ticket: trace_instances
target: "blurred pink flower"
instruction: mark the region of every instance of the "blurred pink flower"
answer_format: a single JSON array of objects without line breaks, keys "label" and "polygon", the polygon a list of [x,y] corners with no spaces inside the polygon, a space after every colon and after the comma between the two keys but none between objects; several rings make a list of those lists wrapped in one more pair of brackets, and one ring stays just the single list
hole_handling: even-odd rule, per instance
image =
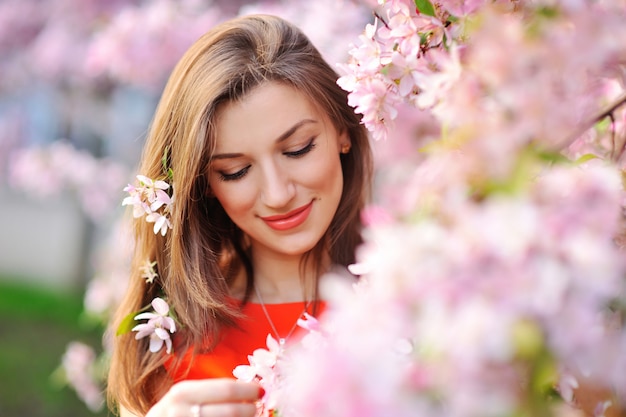
[{"label": "blurred pink flower", "polygon": [[100,411],[104,405],[103,389],[99,386],[95,373],[95,365],[96,355],[93,349],[89,346],[79,342],[71,342],[68,346],[62,358],[62,367],[68,382],[85,404],[94,412]]},{"label": "blurred pink flower", "polygon": [[361,32],[363,27],[371,17],[371,9],[361,1],[339,0],[296,1],[288,0],[272,0],[247,2],[239,11],[239,15],[246,15],[258,13],[272,14],[285,18],[299,27],[310,39],[331,66],[339,62],[344,62],[347,57],[348,46]]},{"label": "blurred pink flower", "polygon": [[117,13],[111,17],[110,22],[94,33],[93,39],[87,47],[86,56],[82,69],[89,78],[107,77],[121,84],[129,84],[153,91],[161,89],[167,77],[186,49],[210,27],[214,25],[222,19],[219,6],[210,2],[206,3],[191,1],[158,0],[140,4],[128,3]]},{"label": "blurred pink flower", "polygon": [[[57,141],[46,147],[34,147],[22,148],[15,151],[9,163],[8,183],[11,187],[38,198],[48,198],[57,196],[65,192],[70,192],[75,194],[85,214],[94,221],[100,221],[111,214],[118,198],[118,191],[126,174],[126,169],[121,165],[108,159],[97,159],[86,151],[78,150],[66,141]],[[93,183],[102,183],[100,187],[93,187]],[[107,181],[99,181],[105,177]]]},{"label": "blurred pink flower", "polygon": [[297,321],[297,325],[302,328],[311,332],[316,331],[320,331],[321,329],[320,323],[318,321],[315,317],[306,312],[303,314],[304,318],[299,318]]},{"label": "blurred pink flower", "polygon": [[132,236],[132,230],[130,222],[127,217],[120,217],[109,229],[109,235],[93,253],[95,274],[88,283],[84,298],[84,305],[86,312],[107,321],[109,316],[119,304],[126,292],[130,271],[130,266],[134,243]]}]

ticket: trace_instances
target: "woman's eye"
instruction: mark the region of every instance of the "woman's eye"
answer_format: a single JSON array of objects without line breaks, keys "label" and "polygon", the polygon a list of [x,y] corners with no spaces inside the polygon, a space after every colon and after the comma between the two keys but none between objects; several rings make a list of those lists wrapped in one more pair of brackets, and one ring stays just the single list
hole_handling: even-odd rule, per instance
[{"label": "woman's eye", "polygon": [[284,151],[284,155],[289,156],[287,157],[297,158],[302,156],[310,152],[315,146],[314,138],[312,138],[304,147],[295,151],[285,152]]},{"label": "woman's eye", "polygon": [[220,176],[220,179],[224,181],[232,181],[237,180],[245,176],[249,170],[250,166],[246,166],[246,167],[238,171],[233,173],[219,172]]}]

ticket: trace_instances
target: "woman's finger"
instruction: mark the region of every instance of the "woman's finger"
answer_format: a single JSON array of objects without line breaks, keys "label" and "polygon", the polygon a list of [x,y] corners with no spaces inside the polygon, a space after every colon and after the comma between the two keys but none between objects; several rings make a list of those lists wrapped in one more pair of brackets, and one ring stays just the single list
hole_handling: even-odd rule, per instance
[{"label": "woman's finger", "polygon": [[190,408],[190,412],[189,417],[253,417],[256,413],[256,407],[254,403],[229,403],[225,404],[208,404],[196,405]]},{"label": "woman's finger", "polygon": [[185,402],[189,404],[214,404],[223,403],[254,402],[262,396],[261,389],[258,384],[238,381],[233,379],[224,378],[222,379],[217,379],[195,380],[183,381],[174,385],[167,394],[173,402]]}]

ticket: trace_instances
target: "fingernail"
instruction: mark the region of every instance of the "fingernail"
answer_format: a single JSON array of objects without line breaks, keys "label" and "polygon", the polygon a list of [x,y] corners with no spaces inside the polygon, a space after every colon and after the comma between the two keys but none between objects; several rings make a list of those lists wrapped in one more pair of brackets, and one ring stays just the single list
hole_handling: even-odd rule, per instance
[{"label": "fingernail", "polygon": [[266,392],[264,388],[263,387],[259,387],[259,398],[263,398],[264,397]]}]

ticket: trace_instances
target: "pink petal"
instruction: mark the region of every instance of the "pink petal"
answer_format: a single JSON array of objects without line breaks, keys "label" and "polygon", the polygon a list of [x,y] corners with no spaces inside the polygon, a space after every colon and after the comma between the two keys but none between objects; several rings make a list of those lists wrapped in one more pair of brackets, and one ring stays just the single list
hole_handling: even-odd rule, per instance
[{"label": "pink petal", "polygon": [[168,228],[168,221],[166,217],[156,213],[154,213],[154,214],[159,217],[156,219],[153,231],[156,234],[158,234],[160,228],[161,236],[165,236],[166,233]]},{"label": "pink petal", "polygon": [[164,204],[168,205],[172,203],[172,201],[169,195],[165,192],[161,190],[158,190],[156,191],[157,201],[161,201]]},{"label": "pink petal", "polygon": [[139,329],[139,326],[148,326],[144,324],[145,325],[139,325],[132,329],[133,331],[137,331],[139,332],[135,335],[135,339],[138,340],[151,335],[154,331],[154,327],[151,326]]},{"label": "pink petal", "polygon": [[162,235],[165,235],[165,233],[163,233],[163,227],[165,224],[165,218],[162,216],[160,216],[155,222],[153,230],[154,234],[158,234],[160,229]]},{"label": "pink petal", "polygon": [[149,178],[143,175],[137,175],[136,177],[140,182],[148,186],[152,186],[153,185],[153,181]]},{"label": "pink petal", "polygon": [[157,313],[162,316],[166,316],[169,312],[169,305],[161,298],[157,297],[156,296],[151,303],[152,306]]},{"label": "pink petal", "polygon": [[[150,222],[154,222],[161,218],[162,217],[161,214],[155,212],[151,212],[146,217],[146,221]],[[156,235],[156,230],[155,233]],[[149,209],[149,206],[148,207]]]},{"label": "pink petal", "polygon": [[164,319],[163,328],[167,329],[172,333],[176,332],[176,326],[174,320],[170,317],[165,317]]},{"label": "pink petal", "polygon": [[154,331],[155,335],[160,339],[162,340],[166,340],[170,339],[169,333],[165,330],[161,328],[155,328]]},{"label": "pink petal", "polygon": [[247,365],[239,365],[233,370],[233,374],[236,378],[245,382],[250,382],[254,380],[256,376],[255,368]]},{"label": "pink petal", "polygon": [[150,341],[150,345],[149,350],[154,353],[158,352],[161,349],[163,345],[163,340],[155,337],[152,337]]},{"label": "pink petal", "polygon": [[[169,184],[167,182],[160,180],[156,180],[158,181],[154,182],[154,187],[161,190],[165,190],[169,188]],[[159,192],[159,190],[157,190],[157,195]]]},{"label": "pink petal", "polygon": [[133,209],[133,216],[134,218],[138,218],[142,216],[148,212],[143,204],[144,203],[135,203]]},{"label": "pink petal", "polygon": [[157,315],[152,312],[145,312],[139,314],[134,317],[134,320],[143,320],[145,319],[150,320],[155,318],[159,316]]},{"label": "pink petal", "polygon": [[271,352],[264,349],[256,349],[251,357],[249,357],[251,365],[259,367],[265,367],[272,368],[276,363],[276,355]]},{"label": "pink petal", "polygon": [[150,209],[153,211],[157,211],[162,205],[163,207],[164,202],[163,202],[158,199],[150,205]]},{"label": "pink petal", "polygon": [[270,351],[273,352],[277,352],[280,350],[280,346],[277,340],[273,338],[271,334],[268,334],[267,338],[266,339],[266,344]]},{"label": "pink petal", "polygon": [[305,319],[299,318],[297,321],[298,326],[305,329],[309,331],[319,331],[321,327],[317,319],[309,314],[305,312],[304,315]]}]

